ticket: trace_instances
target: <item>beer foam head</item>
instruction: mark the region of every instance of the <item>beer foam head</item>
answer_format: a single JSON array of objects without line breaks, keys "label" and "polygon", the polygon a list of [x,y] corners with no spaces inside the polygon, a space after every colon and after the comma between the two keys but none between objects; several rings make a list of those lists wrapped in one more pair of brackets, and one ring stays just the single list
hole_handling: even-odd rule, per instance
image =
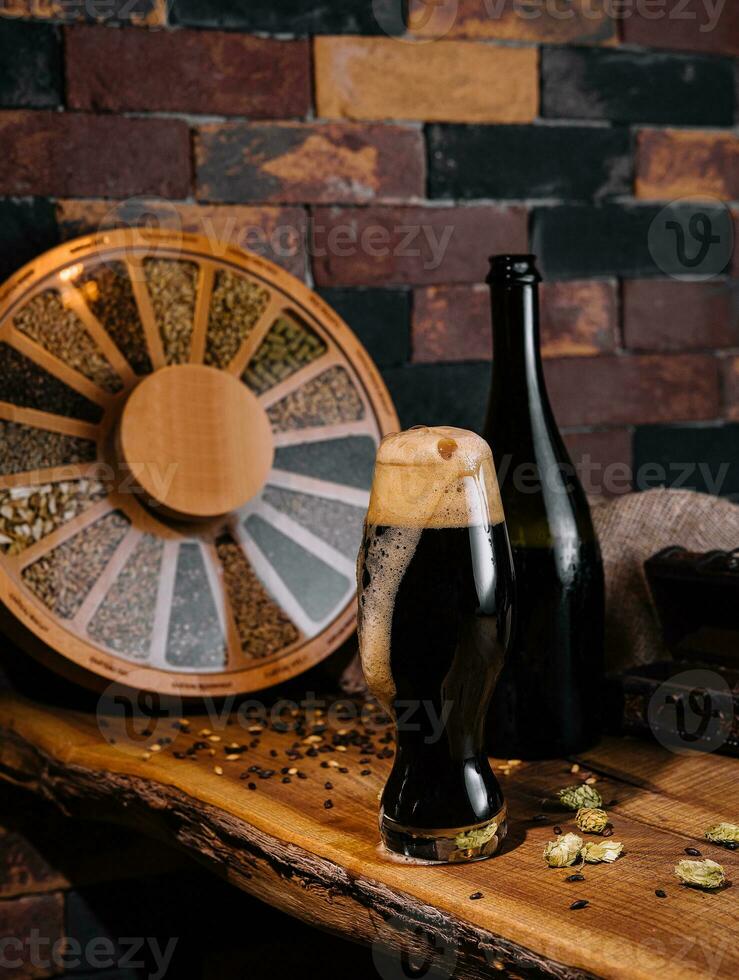
[{"label": "beer foam head", "polygon": [[420,426],[385,437],[379,446],[367,519],[368,523],[403,527],[440,528],[497,524],[503,520],[502,506],[490,448],[482,438],[471,431],[447,426],[430,427]]}]

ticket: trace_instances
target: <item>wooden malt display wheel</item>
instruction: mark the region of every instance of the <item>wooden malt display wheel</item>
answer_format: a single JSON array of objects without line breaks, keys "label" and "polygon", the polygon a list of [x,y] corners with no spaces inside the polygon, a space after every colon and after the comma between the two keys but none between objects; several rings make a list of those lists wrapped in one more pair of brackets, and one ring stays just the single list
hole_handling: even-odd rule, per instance
[{"label": "wooden malt display wheel", "polygon": [[364,348],[340,318],[311,290],[275,265],[255,255],[195,235],[123,229],[79,239],[48,252],[18,272],[0,289],[0,588],[5,628],[25,648],[65,674],[98,686],[112,680],[143,689],[194,697],[253,691],[294,676],[330,654],[355,626],[355,563],[377,444],[384,433],[399,427],[387,390]]}]

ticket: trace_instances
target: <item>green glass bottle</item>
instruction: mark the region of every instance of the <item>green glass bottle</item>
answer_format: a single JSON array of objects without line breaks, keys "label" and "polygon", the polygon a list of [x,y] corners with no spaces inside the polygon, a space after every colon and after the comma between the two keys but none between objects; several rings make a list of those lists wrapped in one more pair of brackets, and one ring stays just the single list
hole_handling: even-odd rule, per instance
[{"label": "green glass bottle", "polygon": [[517,594],[515,634],[493,699],[489,719],[489,746],[492,753],[507,758],[552,758],[581,750],[595,741],[600,729],[603,670],[604,588],[602,561],[586,497],[559,432],[547,394],[539,348],[538,273],[533,255],[493,256],[488,281],[491,291],[494,340],[492,386],[484,434],[493,451],[514,560]]}]

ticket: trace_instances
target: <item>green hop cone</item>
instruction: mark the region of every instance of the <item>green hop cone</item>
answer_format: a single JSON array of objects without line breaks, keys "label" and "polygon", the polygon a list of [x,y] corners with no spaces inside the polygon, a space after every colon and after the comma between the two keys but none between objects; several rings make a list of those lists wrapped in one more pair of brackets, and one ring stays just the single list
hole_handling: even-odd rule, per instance
[{"label": "green hop cone", "polygon": [[578,810],[582,808],[599,808],[603,806],[603,801],[597,790],[592,786],[585,783],[570,786],[563,789],[558,792],[558,800],[566,807],[573,810]]},{"label": "green hop cone", "polygon": [[682,884],[703,889],[715,889],[721,886],[725,880],[725,875],[723,867],[711,859],[701,860],[681,860],[675,867],[675,873]]},{"label": "green hop cone", "polygon": [[548,842],[545,847],[543,854],[544,859],[550,867],[566,867],[574,864],[579,857],[583,842],[581,838],[575,834],[569,833],[560,836],[555,840]]},{"label": "green hop cone", "polygon": [[739,844],[739,825],[724,822],[713,826],[705,831],[705,838],[713,843],[724,844],[734,843]]},{"label": "green hop cone", "polygon": [[455,847],[462,850],[479,848],[484,846],[496,835],[498,828],[498,823],[494,821],[485,827],[459,834],[454,839]]},{"label": "green hop cone", "polygon": [[623,844],[609,839],[602,842],[592,842],[585,844],[582,850],[582,854],[583,860],[587,863],[612,863],[620,856],[623,850]]},{"label": "green hop cone", "polygon": [[581,832],[595,834],[601,834],[608,824],[608,816],[605,810],[593,807],[582,807],[577,812],[575,820],[577,827]]}]

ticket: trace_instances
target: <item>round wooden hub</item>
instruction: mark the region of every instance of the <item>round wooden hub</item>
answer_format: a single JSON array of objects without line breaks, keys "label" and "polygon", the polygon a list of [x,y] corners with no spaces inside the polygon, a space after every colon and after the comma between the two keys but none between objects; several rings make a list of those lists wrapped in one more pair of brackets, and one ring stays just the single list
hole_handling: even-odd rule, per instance
[{"label": "round wooden hub", "polygon": [[253,393],[234,376],[207,366],[189,364],[167,367],[146,378],[132,393],[125,406],[120,424],[120,444],[124,460],[134,479],[152,501],[179,516],[192,519],[211,518],[241,507],[262,488],[272,465],[274,450],[271,428],[265,411]]}]

